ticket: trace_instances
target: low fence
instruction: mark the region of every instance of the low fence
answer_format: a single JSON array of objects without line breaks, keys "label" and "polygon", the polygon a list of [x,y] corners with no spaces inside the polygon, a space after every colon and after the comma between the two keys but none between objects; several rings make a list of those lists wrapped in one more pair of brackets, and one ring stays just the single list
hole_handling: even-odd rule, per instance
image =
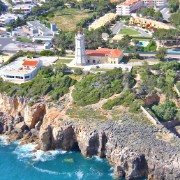
[{"label": "low fence", "polygon": [[160,124],[160,123],[157,118],[155,118],[142,106],[141,105],[141,109],[143,112],[151,122],[155,125]]}]

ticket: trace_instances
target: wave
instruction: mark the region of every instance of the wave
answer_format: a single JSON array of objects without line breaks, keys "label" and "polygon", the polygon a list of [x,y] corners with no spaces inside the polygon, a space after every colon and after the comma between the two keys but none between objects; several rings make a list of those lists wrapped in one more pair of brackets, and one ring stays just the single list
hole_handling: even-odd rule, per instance
[{"label": "wave", "polygon": [[8,142],[9,138],[9,137],[4,135],[0,135],[0,145],[3,145],[1,146],[5,145],[9,145],[9,140]]},{"label": "wave", "polygon": [[78,170],[80,171],[77,171],[76,173],[78,180],[81,180],[82,179],[84,175],[82,171]]},{"label": "wave", "polygon": [[58,172],[45,169],[43,169],[33,166],[33,168],[40,172],[51,174],[55,175],[59,175],[62,174]]},{"label": "wave", "polygon": [[17,154],[19,160],[25,160],[30,159],[35,162],[38,161],[44,162],[49,160],[53,160],[58,154],[64,154],[68,151],[64,151],[60,149],[58,149],[54,150],[45,152],[41,150],[36,150],[37,144],[31,143],[23,145],[20,146],[17,146],[13,152],[13,153]]},{"label": "wave", "polygon": [[96,161],[103,162],[103,159],[97,156],[93,156],[93,157],[95,160]]}]

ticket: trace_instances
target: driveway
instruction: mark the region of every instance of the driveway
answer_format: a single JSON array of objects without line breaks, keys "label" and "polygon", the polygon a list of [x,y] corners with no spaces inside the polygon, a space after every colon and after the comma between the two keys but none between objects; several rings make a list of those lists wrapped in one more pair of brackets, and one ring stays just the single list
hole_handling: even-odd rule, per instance
[{"label": "driveway", "polygon": [[114,27],[112,29],[112,33],[114,34],[118,34],[121,29],[123,28],[124,24],[124,22],[120,22],[118,21]]}]

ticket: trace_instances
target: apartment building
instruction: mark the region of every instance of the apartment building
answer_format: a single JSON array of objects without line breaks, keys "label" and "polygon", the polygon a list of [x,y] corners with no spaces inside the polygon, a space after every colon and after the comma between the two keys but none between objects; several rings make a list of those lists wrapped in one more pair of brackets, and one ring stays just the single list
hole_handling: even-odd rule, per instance
[{"label": "apartment building", "polygon": [[131,14],[131,13],[137,11],[135,10],[139,10],[143,7],[143,3],[144,4],[142,0],[126,0],[126,1],[116,6],[116,14],[120,15],[121,16],[127,16]]},{"label": "apartment building", "polygon": [[165,6],[166,2],[167,4],[167,0],[143,0],[144,4],[144,6],[150,7],[154,7],[154,6],[158,7],[162,7]]}]

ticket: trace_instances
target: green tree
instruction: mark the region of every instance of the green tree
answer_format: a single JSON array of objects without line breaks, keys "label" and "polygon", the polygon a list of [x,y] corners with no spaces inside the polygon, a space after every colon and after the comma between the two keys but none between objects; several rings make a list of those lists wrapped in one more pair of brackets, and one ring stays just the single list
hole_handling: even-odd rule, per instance
[{"label": "green tree", "polygon": [[156,20],[162,20],[163,19],[163,15],[162,14],[159,10],[155,12],[153,16]]},{"label": "green tree", "polygon": [[163,104],[157,105],[152,106],[152,109],[157,116],[159,118],[161,119],[159,120],[165,121],[169,121],[174,119],[176,115],[177,111],[176,105],[171,101],[165,101]]},{"label": "green tree", "polygon": [[159,49],[156,53],[156,58],[160,60],[160,61],[164,61],[167,54],[167,50],[163,47]]}]

